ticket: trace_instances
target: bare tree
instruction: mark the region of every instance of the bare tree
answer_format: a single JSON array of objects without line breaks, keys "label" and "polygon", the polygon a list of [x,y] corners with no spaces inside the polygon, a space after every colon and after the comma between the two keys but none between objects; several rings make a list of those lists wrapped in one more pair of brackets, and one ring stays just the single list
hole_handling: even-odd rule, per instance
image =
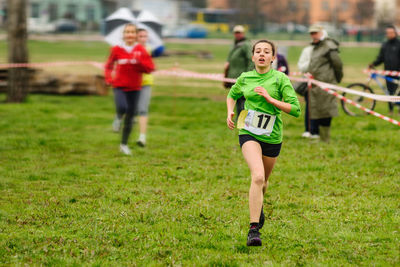
[{"label": "bare tree", "polygon": [[229,2],[231,7],[235,9],[239,12],[234,21],[236,23],[242,24],[250,26],[250,31],[255,34],[263,30],[264,22],[264,16],[261,11],[261,6],[264,1],[262,0],[230,0]]},{"label": "bare tree", "polygon": [[374,12],[374,1],[372,0],[361,0],[356,3],[356,8],[358,12],[355,13],[355,19],[359,24],[363,24],[364,19],[365,20],[368,21],[372,20]]},{"label": "bare tree", "polygon": [[[27,29],[26,10],[27,0],[7,0],[9,14],[8,19],[8,59],[9,63],[28,63],[27,35]],[[27,68],[10,68],[8,75],[8,83],[7,102],[21,102],[25,100],[28,92],[28,84],[29,76]]]},{"label": "bare tree", "polygon": [[266,0],[262,0],[260,8],[264,12],[263,6],[269,6],[267,13],[265,15],[268,22],[280,23],[284,23],[287,22],[288,10],[288,5],[287,1]]}]

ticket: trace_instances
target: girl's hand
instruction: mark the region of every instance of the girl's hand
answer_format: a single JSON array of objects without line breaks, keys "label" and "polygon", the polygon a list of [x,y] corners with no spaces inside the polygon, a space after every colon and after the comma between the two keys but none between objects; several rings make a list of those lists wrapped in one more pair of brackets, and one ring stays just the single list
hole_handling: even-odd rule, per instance
[{"label": "girl's hand", "polygon": [[235,127],[235,123],[234,125],[233,118],[235,113],[234,112],[230,112],[227,117],[227,125],[229,129],[233,130]]},{"label": "girl's hand", "polygon": [[105,78],[105,82],[107,86],[112,86],[113,82],[113,78],[112,77],[110,78]]},{"label": "girl's hand", "polygon": [[268,101],[266,102],[270,102],[271,96],[268,94],[267,90],[262,87],[256,87],[254,90],[257,94],[262,96]]}]

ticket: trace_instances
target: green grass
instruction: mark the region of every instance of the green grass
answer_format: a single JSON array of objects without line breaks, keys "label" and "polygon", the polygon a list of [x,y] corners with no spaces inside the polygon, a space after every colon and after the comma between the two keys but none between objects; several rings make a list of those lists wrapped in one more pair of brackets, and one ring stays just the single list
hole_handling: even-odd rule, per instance
[{"label": "green grass", "polygon": [[[372,116],[354,118],[342,114],[333,120],[331,144],[312,143],[299,137],[303,130],[303,120],[284,115],[284,145],[270,180],[270,186],[264,201],[264,208],[267,218],[262,234],[264,245],[259,248],[248,248],[245,244],[248,226],[248,206],[249,172],[239,149],[236,132],[229,131],[225,124],[225,92],[217,82],[163,77],[157,77],[151,105],[148,145],[145,149],[136,146],[137,128],[131,139],[132,157],[122,156],[118,150],[120,136],[110,131],[114,110],[112,97],[31,95],[25,104],[0,104],[0,265],[34,265],[149,266],[171,265],[196,266],[324,265],[333,266],[400,266],[400,150],[399,127]],[[58,60],[83,60],[79,56],[102,61],[108,48],[102,44],[72,43],[63,44],[32,42],[32,57],[45,62],[47,53]],[[212,60],[190,57],[157,59],[158,68],[168,68],[177,62],[184,68],[206,72],[216,72],[221,70],[228,46],[207,46],[208,50],[220,53]],[[368,50],[353,49],[343,52],[346,67],[358,74],[354,79],[364,79],[360,69],[371,60],[362,54]],[[388,104],[378,103],[377,111],[386,114]],[[290,49],[290,62],[296,64],[293,60],[300,50]],[[65,55],[57,55],[59,50],[64,50]],[[198,46],[185,46],[194,50]]]}]

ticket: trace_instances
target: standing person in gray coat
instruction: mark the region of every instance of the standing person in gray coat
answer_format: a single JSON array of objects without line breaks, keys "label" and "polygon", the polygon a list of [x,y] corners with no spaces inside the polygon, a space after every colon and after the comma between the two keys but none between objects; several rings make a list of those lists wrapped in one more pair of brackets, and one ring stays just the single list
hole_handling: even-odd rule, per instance
[{"label": "standing person in gray coat", "polygon": [[[324,36],[323,31],[323,27],[318,25],[312,25],[309,29],[310,37],[311,35],[313,49],[309,65],[308,70],[312,75],[314,79],[320,81],[332,84],[336,84],[340,82],[343,76],[343,65],[339,55],[339,43],[335,40]],[[311,123],[313,125],[311,135],[320,135],[321,141],[328,142],[330,141],[330,129],[332,118],[338,115],[338,106],[336,97],[313,85],[313,86],[309,92],[309,108]]]},{"label": "standing person in gray coat", "polygon": [[[230,51],[225,64],[224,69],[224,77],[237,79],[241,74],[243,72],[249,71],[254,69],[254,65],[252,61],[252,47],[250,43],[245,36],[245,28],[241,25],[237,25],[233,28],[234,38],[234,45]],[[236,116],[238,117],[240,113],[244,108],[245,97],[242,97],[237,100],[236,105]],[[234,83],[225,82],[223,86],[227,89],[230,89]]]}]

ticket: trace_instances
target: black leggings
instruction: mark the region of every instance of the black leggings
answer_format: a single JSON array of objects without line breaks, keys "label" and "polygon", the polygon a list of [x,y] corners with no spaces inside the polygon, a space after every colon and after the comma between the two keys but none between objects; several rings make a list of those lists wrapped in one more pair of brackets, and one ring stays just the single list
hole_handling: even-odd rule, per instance
[{"label": "black leggings", "polygon": [[315,135],[319,135],[319,126],[331,127],[329,126],[331,126],[332,117],[327,117],[329,118],[313,119],[310,120],[311,124],[311,134]]},{"label": "black leggings", "polygon": [[121,143],[125,145],[127,144],[133,125],[133,120],[135,112],[137,108],[140,92],[141,91],[124,91],[119,88],[114,89],[116,109],[118,117],[120,120],[125,113],[124,127],[122,133],[122,139]]},{"label": "black leggings", "polygon": [[[394,95],[398,87],[398,84],[387,81],[386,84],[387,84],[387,88],[389,93],[389,95]],[[399,103],[398,102],[394,103],[392,102],[388,102],[389,107],[389,111],[392,112],[393,110],[394,104],[399,105]],[[398,80],[398,77],[390,77],[397,80]],[[397,95],[400,95],[400,91],[399,94]]]},{"label": "black leggings", "polygon": [[315,120],[311,120],[310,118],[309,103],[308,93],[307,90],[304,96],[305,102],[305,121],[304,119],[305,127],[305,131],[308,132],[318,134],[319,130],[318,129],[318,124]]}]

